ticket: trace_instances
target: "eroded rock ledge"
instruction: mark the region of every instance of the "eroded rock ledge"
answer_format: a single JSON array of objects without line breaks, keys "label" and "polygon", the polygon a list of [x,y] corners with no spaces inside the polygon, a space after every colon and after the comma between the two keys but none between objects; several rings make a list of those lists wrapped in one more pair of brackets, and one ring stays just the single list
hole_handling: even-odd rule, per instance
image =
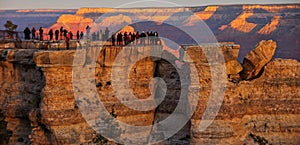
[{"label": "eroded rock ledge", "polygon": [[[272,144],[299,144],[300,116],[300,88],[300,64],[297,60],[274,59],[267,63],[258,77],[250,81],[240,79],[239,75],[244,67],[236,60],[239,46],[234,44],[224,44],[220,46],[225,59],[226,73],[229,77],[226,81],[226,89],[223,103],[218,114],[213,122],[205,131],[201,132],[198,129],[202,114],[205,110],[211,91],[211,79],[209,65],[201,49],[203,46],[194,46],[186,48],[186,54],[190,55],[198,71],[200,86],[199,99],[196,103],[196,110],[190,120],[179,133],[163,143],[168,144],[176,143],[189,144],[247,144],[265,142]],[[29,144],[77,144],[94,143],[99,136],[86,122],[82,116],[74,97],[72,82],[72,72],[75,50],[51,51],[42,51],[34,49],[0,49],[0,82],[1,86],[0,97],[0,109],[3,114],[0,119],[1,125],[1,133],[8,144]],[[141,54],[151,52],[152,47],[145,47],[138,49],[131,47],[105,47],[100,53],[95,65],[95,82],[99,96],[110,113],[113,107],[118,120],[135,125],[150,125],[154,122],[164,118],[172,113],[172,108],[183,98],[178,98],[177,94],[186,89],[176,87],[179,77],[174,73],[176,64],[172,61],[168,63],[164,60],[155,58],[145,58],[135,64],[129,75],[131,79],[130,84],[133,93],[139,98],[144,98],[151,95],[149,88],[149,82],[153,76],[160,76],[167,82],[168,90],[165,101],[157,110],[142,112],[126,108],[115,96],[111,77],[112,65],[117,54],[123,50],[128,51],[128,55],[123,57],[124,63],[117,64],[121,75],[133,57],[137,57]],[[96,57],[94,52],[83,49],[85,56],[79,66],[89,66],[91,58]],[[136,137],[145,132],[130,133],[132,135],[123,134],[119,136],[129,138]],[[187,108],[182,108],[182,116],[194,104],[187,100]],[[199,86],[189,85],[188,90]],[[186,63],[182,68],[188,68],[190,63]],[[162,53],[169,57],[174,57],[166,52]],[[232,76],[236,77],[239,81],[232,81]],[[161,47],[157,46],[155,50],[160,51]],[[126,100],[126,95],[122,98]]]}]

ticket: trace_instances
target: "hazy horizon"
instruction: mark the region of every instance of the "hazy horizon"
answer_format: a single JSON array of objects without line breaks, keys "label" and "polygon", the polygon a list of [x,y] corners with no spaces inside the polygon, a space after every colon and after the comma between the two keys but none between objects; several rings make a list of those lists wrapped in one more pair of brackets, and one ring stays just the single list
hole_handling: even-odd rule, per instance
[{"label": "hazy horizon", "polygon": [[256,0],[247,0],[242,2],[235,0],[224,0],[220,1],[218,0],[204,1],[206,0],[199,1],[193,0],[189,1],[175,0],[171,1],[163,0],[142,0],[133,2],[129,0],[119,1],[118,0],[104,1],[89,0],[83,1],[79,0],[75,0],[71,3],[66,0],[53,0],[50,2],[41,1],[33,0],[28,0],[25,2],[21,2],[17,0],[13,0],[7,1],[0,0],[0,10],[11,10],[34,9],[68,9],[91,8],[133,8],[156,7],[195,7],[199,6],[218,5],[231,5],[266,4],[270,5],[275,4],[299,4],[299,1],[293,0],[286,0],[288,1],[281,0],[277,0],[273,1],[269,0],[264,1]]}]

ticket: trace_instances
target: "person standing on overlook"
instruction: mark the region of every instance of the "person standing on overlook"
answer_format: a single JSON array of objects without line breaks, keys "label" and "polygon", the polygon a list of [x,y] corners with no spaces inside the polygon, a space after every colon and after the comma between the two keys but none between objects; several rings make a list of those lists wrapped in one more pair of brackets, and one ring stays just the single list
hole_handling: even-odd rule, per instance
[{"label": "person standing on overlook", "polygon": [[112,46],[116,45],[115,44],[115,34],[112,34],[111,38],[112,42]]},{"label": "person standing on overlook", "polygon": [[54,34],[52,29],[50,29],[48,33],[48,34],[50,37],[50,41],[53,40],[53,34]]},{"label": "person standing on overlook", "polygon": [[44,40],[43,39],[43,29],[44,28],[40,27],[39,32],[40,37],[40,41]]},{"label": "person standing on overlook", "polygon": [[59,30],[55,30],[55,40],[58,41]]},{"label": "person standing on overlook", "polygon": [[70,40],[73,40],[73,34],[71,30],[69,33],[69,36]]},{"label": "person standing on overlook", "polygon": [[69,44],[70,39],[70,35],[67,31],[66,33],[65,41],[66,43],[66,49],[69,50],[70,49]]},{"label": "person standing on overlook", "polygon": [[80,37],[79,29],[76,33],[76,37],[78,41]]},{"label": "person standing on overlook", "polygon": [[24,31],[25,39],[28,40],[30,39],[30,34],[31,32],[29,28],[27,26]]},{"label": "person standing on overlook", "polygon": [[89,25],[87,25],[86,30],[87,39],[89,39],[90,31],[91,29]]},{"label": "person standing on overlook", "polygon": [[36,31],[34,27],[33,27],[31,31],[33,41],[35,39],[35,35]]},{"label": "person standing on overlook", "polygon": [[83,39],[84,34],[81,30],[80,37],[80,39]]},{"label": "person standing on overlook", "polygon": [[105,37],[104,35],[104,41],[106,41],[108,39],[109,35],[109,30],[107,26],[104,33]]},{"label": "person standing on overlook", "polygon": [[62,41],[62,38],[64,30],[63,26],[61,26],[60,29],[60,38]]}]

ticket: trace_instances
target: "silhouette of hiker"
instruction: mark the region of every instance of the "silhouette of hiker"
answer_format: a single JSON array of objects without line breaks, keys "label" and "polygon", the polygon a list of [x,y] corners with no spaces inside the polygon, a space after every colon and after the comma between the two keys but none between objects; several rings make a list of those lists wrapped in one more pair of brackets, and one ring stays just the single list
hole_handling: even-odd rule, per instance
[{"label": "silhouette of hiker", "polygon": [[91,29],[89,25],[87,25],[86,30],[87,39],[89,39],[90,32],[90,28]]},{"label": "silhouette of hiker", "polygon": [[124,45],[127,45],[128,43],[128,36],[126,31],[124,34]]},{"label": "silhouette of hiker", "polygon": [[31,31],[32,36],[32,40],[33,39],[37,38],[35,36],[36,31],[34,27],[33,27]]},{"label": "silhouette of hiker", "polygon": [[84,34],[81,30],[80,37],[80,39],[83,39]]},{"label": "silhouette of hiker", "polygon": [[69,36],[70,40],[73,40],[73,34],[71,30],[69,33]]},{"label": "silhouette of hiker", "polygon": [[140,35],[138,31],[136,33],[136,39],[135,37],[136,43],[137,44],[139,44],[139,40],[140,42],[139,37]]},{"label": "silhouette of hiker", "polygon": [[29,28],[27,26],[24,30],[25,39],[28,40],[30,39],[30,34],[31,32]]},{"label": "silhouette of hiker", "polygon": [[62,41],[62,37],[64,32],[63,26],[61,26],[60,29],[60,38]]},{"label": "silhouette of hiker", "polygon": [[66,32],[65,43],[66,41],[66,49],[69,50],[70,49],[69,45],[70,37],[69,36],[71,35]]},{"label": "silhouette of hiker", "polygon": [[40,37],[40,41],[44,40],[43,39],[43,29],[44,28],[40,27],[39,32]]},{"label": "silhouette of hiker", "polygon": [[158,36],[158,32],[154,32],[154,44],[156,44],[157,45],[159,41],[160,43],[161,44],[160,40]]},{"label": "silhouette of hiker", "polygon": [[80,37],[79,29],[76,33],[76,37],[78,41]]},{"label": "silhouette of hiker", "polygon": [[135,43],[136,35],[133,31],[131,38],[131,42],[133,42],[133,45]]},{"label": "silhouette of hiker", "polygon": [[115,44],[115,35],[114,33],[111,37],[113,47]]},{"label": "silhouette of hiker", "polygon": [[123,36],[121,32],[117,35],[117,45],[120,45],[118,46],[122,45],[122,38]]},{"label": "silhouette of hiker", "polygon": [[105,37],[104,39],[107,40],[109,36],[109,31],[107,26],[104,33]]},{"label": "silhouette of hiker", "polygon": [[144,31],[140,34],[139,38],[140,36],[140,39],[141,37],[140,42],[142,45],[145,44],[146,35]]},{"label": "silhouette of hiker", "polygon": [[50,29],[48,33],[48,34],[50,37],[50,41],[53,40],[53,34],[54,34],[52,29]]},{"label": "silhouette of hiker", "polygon": [[63,31],[63,35],[66,39],[68,31],[65,29]]},{"label": "silhouette of hiker", "polygon": [[55,39],[57,42],[59,34],[59,30],[55,30]]}]

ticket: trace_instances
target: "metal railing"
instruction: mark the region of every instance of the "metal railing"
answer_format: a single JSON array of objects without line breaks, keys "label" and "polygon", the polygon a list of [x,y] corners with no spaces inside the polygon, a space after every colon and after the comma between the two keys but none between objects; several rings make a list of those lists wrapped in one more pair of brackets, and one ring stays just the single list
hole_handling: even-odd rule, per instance
[{"label": "metal railing", "polygon": [[[21,40],[25,40],[25,36],[24,32],[20,31],[14,31],[4,30],[0,30],[0,40],[17,39]],[[32,36],[32,34],[30,34],[30,39],[27,40],[32,40],[49,41],[50,39],[50,35],[47,33],[43,33],[42,39],[40,38],[40,34],[41,33],[37,32],[36,31],[34,39]],[[65,36],[63,35],[59,35],[58,38],[58,40],[65,40]],[[73,40],[76,40],[77,39],[76,35],[73,35]],[[53,35],[53,40],[55,40],[55,35]]]}]

